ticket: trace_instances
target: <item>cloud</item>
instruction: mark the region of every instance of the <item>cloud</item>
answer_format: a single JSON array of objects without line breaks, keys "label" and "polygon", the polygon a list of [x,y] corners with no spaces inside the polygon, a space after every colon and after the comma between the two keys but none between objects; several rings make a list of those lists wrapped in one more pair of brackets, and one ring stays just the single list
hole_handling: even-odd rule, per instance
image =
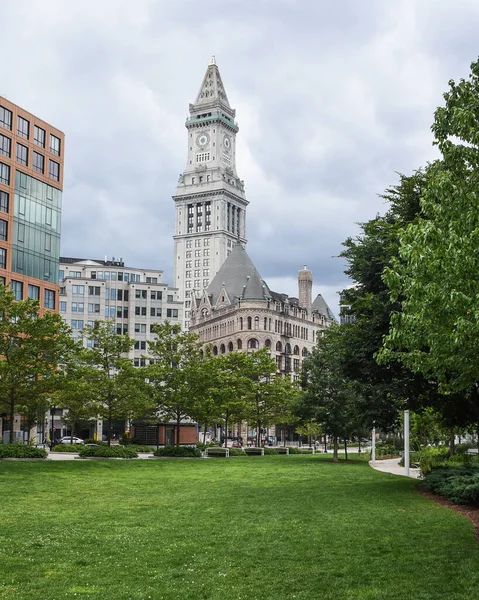
[{"label": "cloud", "polygon": [[287,293],[303,263],[313,270],[316,285],[337,314],[335,292],[348,284],[340,258],[341,242],[358,231],[357,224],[386,209],[379,194],[397,181],[396,171],[408,173],[435,157],[430,127],[448,80],[467,76],[470,62],[476,58],[479,5],[475,0],[404,0],[388,4],[381,0],[317,0],[252,0],[234,1],[204,0],[201,6],[191,0],[135,0],[88,0],[66,3],[59,0],[5,0],[0,28],[3,47],[12,49],[3,65],[0,93],[66,132],[66,159],[63,204],[62,255],[91,257],[122,256],[128,265],[164,269],[166,281],[172,281],[174,206],[171,198],[186,161],[187,139],[184,123],[189,104],[196,96],[211,54],[215,53],[231,105],[238,110],[238,173],[245,182],[249,206],[247,212],[248,252],[267,283]]}]

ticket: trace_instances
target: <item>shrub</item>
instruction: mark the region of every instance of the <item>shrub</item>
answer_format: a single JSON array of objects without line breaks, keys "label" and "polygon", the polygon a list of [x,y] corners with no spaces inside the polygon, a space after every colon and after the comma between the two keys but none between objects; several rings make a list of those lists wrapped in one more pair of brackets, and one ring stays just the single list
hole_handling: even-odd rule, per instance
[{"label": "shrub", "polygon": [[85,445],[86,444],[96,444],[102,446],[106,446],[108,445],[107,442],[99,440],[95,440],[94,438],[88,438],[84,440]]},{"label": "shrub", "polygon": [[239,448],[229,448],[229,456],[247,456],[243,450]]},{"label": "shrub", "polygon": [[52,452],[67,452],[78,453],[85,446],[82,444],[57,444],[52,448]]},{"label": "shrub", "polygon": [[167,446],[158,449],[154,451],[154,455],[160,457],[192,457],[201,458],[201,450],[195,446]]},{"label": "shrub", "polygon": [[18,444],[15,443],[11,444],[6,444],[0,443],[0,458],[46,458],[48,454],[46,450],[28,445]]},{"label": "shrub", "polygon": [[137,453],[135,450],[124,446],[117,445],[113,446],[83,446],[79,453],[80,457],[92,457],[115,458],[137,458]]},{"label": "shrub", "polygon": [[457,454],[466,454],[469,449],[477,449],[477,444],[473,442],[462,442],[464,443],[457,444],[455,450]]},{"label": "shrub", "polygon": [[312,449],[300,448],[293,446],[294,447],[289,447],[289,454],[312,454]]},{"label": "shrub", "polygon": [[153,453],[155,450],[155,448],[149,446],[138,444],[129,444],[127,447],[139,453]]},{"label": "shrub", "polygon": [[131,437],[127,434],[123,434],[119,441],[120,445],[141,445],[141,440],[135,437]]},{"label": "shrub", "polygon": [[459,466],[455,467],[448,467],[434,468],[428,473],[425,476],[421,486],[426,489],[441,495],[458,504],[469,504],[479,506],[479,467]]},{"label": "shrub", "polygon": [[276,455],[278,454],[278,450],[275,448],[269,447],[265,447],[264,450],[264,455]]}]

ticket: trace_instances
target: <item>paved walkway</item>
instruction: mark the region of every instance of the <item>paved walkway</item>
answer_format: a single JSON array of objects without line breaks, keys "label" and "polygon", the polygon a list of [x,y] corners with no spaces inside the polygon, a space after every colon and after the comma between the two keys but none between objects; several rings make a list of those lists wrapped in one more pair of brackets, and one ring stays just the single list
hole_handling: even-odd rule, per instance
[{"label": "paved walkway", "polygon": [[[386,472],[397,475],[406,476],[404,467],[399,466],[400,458],[393,458],[395,459],[376,460],[374,465],[372,461],[369,463],[371,467],[379,471]],[[409,468],[409,477],[416,479],[420,477],[420,468]]]}]

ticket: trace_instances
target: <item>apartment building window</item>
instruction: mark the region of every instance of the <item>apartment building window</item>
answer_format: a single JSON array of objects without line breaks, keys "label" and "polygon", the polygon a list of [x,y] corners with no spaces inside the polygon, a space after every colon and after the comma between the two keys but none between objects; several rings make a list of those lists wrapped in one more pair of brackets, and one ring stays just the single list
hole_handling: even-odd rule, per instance
[{"label": "apartment building window", "polygon": [[69,277],[76,278],[80,278],[81,276],[81,272],[73,271],[69,271]]},{"label": "apartment building window", "polygon": [[59,181],[59,171],[60,167],[58,163],[50,159],[49,160],[49,177],[57,181]]},{"label": "apartment building window", "polygon": [[162,292],[160,291],[151,291],[151,299],[155,299],[160,300],[162,299]]},{"label": "apartment building window", "polygon": [[45,289],[44,294],[44,307],[47,308],[54,309],[55,307],[55,292],[52,290]]},{"label": "apartment building window", "polygon": [[156,308],[152,307],[150,310],[150,316],[155,317],[161,317],[162,315],[162,309],[160,308]]},{"label": "apartment building window", "polygon": [[158,284],[158,279],[155,277],[146,277],[146,283]]},{"label": "apartment building window", "polygon": [[206,162],[210,160],[210,153],[208,152],[204,152],[206,153],[200,153],[196,155],[196,162],[199,163]]},{"label": "apartment building window", "polygon": [[60,313],[61,312],[66,312],[67,306],[67,302],[65,301],[60,301],[59,306]]},{"label": "apartment building window", "polygon": [[138,298],[146,299],[147,297],[147,290],[136,290],[135,297]]},{"label": "apartment building window", "polygon": [[187,289],[191,288],[191,281],[186,281],[185,284],[185,288],[189,288]]},{"label": "apartment building window", "polygon": [[12,128],[12,111],[9,110],[1,106],[0,107],[0,126],[1,126],[9,130],[13,129]]},{"label": "apartment building window", "polygon": [[84,325],[84,321],[82,320],[73,320],[72,319],[71,324],[72,329],[79,329],[79,330],[83,329]]},{"label": "apartment building window", "polygon": [[210,251],[208,247],[207,249],[204,249],[203,254],[203,256],[208,257],[210,255]]},{"label": "apartment building window", "polygon": [[76,295],[79,294],[83,295],[85,291],[85,286],[83,285],[73,285],[72,288],[72,294]]},{"label": "apartment building window", "polygon": [[185,256],[187,259],[192,257],[192,251],[190,250],[188,252],[187,250]]},{"label": "apartment building window", "polygon": [[45,137],[46,133],[44,129],[41,128],[36,125],[34,125],[34,144],[43,148],[45,148]]},{"label": "apartment building window", "polygon": [[203,266],[208,267],[209,265],[209,259],[203,259]]},{"label": "apartment building window", "polygon": [[17,135],[24,138],[24,139],[28,139],[29,137],[29,125],[30,125],[29,121],[20,116],[18,116],[17,121]]},{"label": "apartment building window", "polygon": [[100,287],[98,286],[89,286],[88,289],[88,295],[100,296]]},{"label": "apartment building window", "polygon": [[135,308],[135,315],[138,316],[146,316],[146,306],[143,307],[137,306]]},{"label": "apartment building window", "polygon": [[22,144],[21,144],[17,142],[16,151],[16,158],[17,162],[21,164],[26,165],[28,164],[28,148]]},{"label": "apartment building window", "polygon": [[99,314],[100,312],[100,304],[88,303],[88,313],[93,314]]},{"label": "apartment building window", "polygon": [[178,309],[167,309],[167,318],[178,318]]},{"label": "apartment building window", "polygon": [[200,280],[194,280],[194,285],[195,289],[199,289],[200,287]]},{"label": "apartment building window", "polygon": [[146,341],[141,341],[137,340],[135,343],[135,347],[134,345],[135,350],[146,350]]},{"label": "apartment building window", "polygon": [[135,332],[138,333],[146,333],[146,324],[135,323]]},{"label": "apartment building window", "polygon": [[0,134],[0,154],[10,158],[11,154],[11,142],[10,138],[7,137],[2,134]]},{"label": "apartment building window", "polygon": [[44,173],[44,156],[41,154],[35,151],[33,151],[33,170],[42,174]]},{"label": "apartment building window", "polygon": [[2,240],[6,241],[8,237],[7,234],[8,226],[8,222],[2,219],[0,219],[0,240]]},{"label": "apartment building window", "polygon": [[11,289],[14,294],[15,300],[22,300],[23,296],[23,283],[18,281],[12,280],[11,283]]},{"label": "apartment building window", "polygon": [[209,269],[203,269],[203,276],[205,277],[209,277]]},{"label": "apartment building window", "polygon": [[0,163],[0,183],[4,184],[9,185],[10,179],[10,168],[7,164]]},{"label": "apartment building window", "polygon": [[209,280],[208,279],[204,279],[203,282],[203,288],[207,288],[209,284]]},{"label": "apartment building window", "polygon": [[185,273],[185,277],[187,278],[191,278],[191,271],[186,271]]},{"label": "apartment building window", "polygon": [[[200,257],[201,255],[201,250],[195,250],[195,257]],[[203,251],[206,252],[206,251],[207,250]]]},{"label": "apartment building window", "polygon": [[186,248],[192,248],[192,240],[187,240],[186,243]]},{"label": "apartment building window", "polygon": [[60,139],[54,135],[52,133],[50,136],[50,151],[58,156],[60,156]]},{"label": "apartment building window", "polygon": [[0,268],[5,269],[6,267],[6,249],[2,248],[0,248]]},{"label": "apartment building window", "polygon": [[72,305],[72,312],[78,312],[83,313],[84,311],[84,303],[80,302],[73,302]]},{"label": "apartment building window", "polygon": [[28,298],[32,300],[36,300],[38,301],[40,297],[40,288],[37,286],[29,284],[28,287]]},{"label": "apartment building window", "polygon": [[7,213],[8,213],[9,209],[9,197],[8,193],[1,191],[0,192],[0,211]]}]

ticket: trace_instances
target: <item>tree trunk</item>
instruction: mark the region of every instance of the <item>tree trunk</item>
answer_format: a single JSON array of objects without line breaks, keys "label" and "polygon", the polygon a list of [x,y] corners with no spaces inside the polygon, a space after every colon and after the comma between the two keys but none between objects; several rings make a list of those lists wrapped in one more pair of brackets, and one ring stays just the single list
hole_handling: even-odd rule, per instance
[{"label": "tree trunk", "polygon": [[338,438],[335,434],[335,436],[333,436],[333,461],[335,462],[339,462],[338,453]]},{"label": "tree trunk", "polygon": [[327,453],[327,436],[328,435],[324,434],[324,452]]},{"label": "tree trunk", "polygon": [[229,422],[228,415],[227,415],[225,419],[225,428],[224,443],[224,447],[226,448],[229,446],[227,445],[228,439],[228,420]]},{"label": "tree trunk", "polygon": [[283,446],[286,446],[286,426],[284,425],[282,429],[283,441]]},{"label": "tree trunk", "polygon": [[180,443],[180,431],[181,415],[179,418],[177,415],[176,429],[177,433],[176,438],[176,446],[179,447]]},{"label": "tree trunk", "polygon": [[107,443],[109,447],[111,446],[111,442],[112,424],[112,419],[111,412],[108,417],[108,424],[107,439]]},{"label": "tree trunk", "polygon": [[449,452],[450,456],[454,456],[455,454],[455,442],[454,427],[450,427],[449,438]]},{"label": "tree trunk", "polygon": [[348,460],[347,442],[346,438],[345,437],[344,441],[345,453],[345,460]]},{"label": "tree trunk", "polygon": [[204,424],[203,442],[203,444],[206,444],[206,424]]},{"label": "tree trunk", "polygon": [[14,425],[15,403],[15,395],[13,387],[10,390],[10,426],[9,439],[9,443],[13,443],[14,441]]}]

